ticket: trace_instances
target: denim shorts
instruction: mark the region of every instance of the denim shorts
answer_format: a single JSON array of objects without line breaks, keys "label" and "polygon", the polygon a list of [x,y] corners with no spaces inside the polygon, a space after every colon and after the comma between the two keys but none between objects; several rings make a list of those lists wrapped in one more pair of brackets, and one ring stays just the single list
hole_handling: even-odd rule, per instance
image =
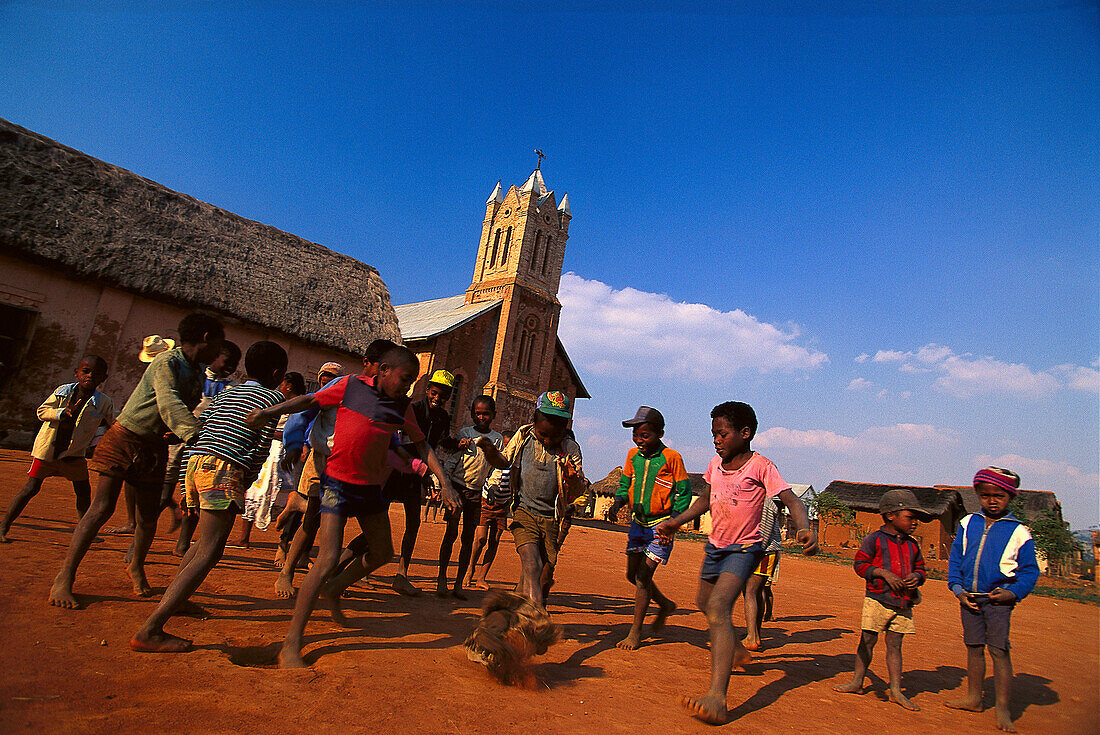
[{"label": "denim shorts", "polygon": [[377,514],[387,510],[389,504],[383,499],[381,485],[361,485],[344,482],[323,474],[320,485],[321,513],[339,514],[346,518]]},{"label": "denim shorts", "polygon": [[632,520],[628,533],[627,549],[625,553],[629,554],[636,553],[643,553],[649,558],[661,564],[667,564],[671,554],[673,543],[664,544],[657,538],[653,528],[644,526]]},{"label": "denim shorts", "polygon": [[761,543],[745,544],[734,544],[721,548],[714,547],[709,541],[705,544],[704,559],[700,576],[704,581],[713,582],[723,573],[730,573],[745,581],[749,578],[759,563],[763,553]]}]

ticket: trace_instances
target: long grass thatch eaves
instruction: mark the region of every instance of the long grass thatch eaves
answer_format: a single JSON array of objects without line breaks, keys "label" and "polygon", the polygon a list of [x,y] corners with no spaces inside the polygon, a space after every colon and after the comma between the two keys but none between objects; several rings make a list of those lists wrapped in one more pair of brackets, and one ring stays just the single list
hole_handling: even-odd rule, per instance
[{"label": "long grass thatch eaves", "polygon": [[360,355],[375,337],[400,341],[398,322],[386,287],[375,268],[306,240],[207,204],[0,119],[0,251],[70,274],[188,308],[207,309],[333,349]]}]

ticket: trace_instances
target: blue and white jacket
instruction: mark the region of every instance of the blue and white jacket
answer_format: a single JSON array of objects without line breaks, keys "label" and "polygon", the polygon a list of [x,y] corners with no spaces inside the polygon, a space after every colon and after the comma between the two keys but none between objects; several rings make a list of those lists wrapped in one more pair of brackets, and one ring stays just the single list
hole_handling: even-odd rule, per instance
[{"label": "blue and white jacket", "polygon": [[1018,601],[1027,596],[1036,584],[1039,574],[1034,543],[1028,528],[1010,513],[996,520],[987,527],[985,515],[974,513],[963,518],[951,549],[948,570],[948,585],[952,593],[969,592],[987,593],[999,587],[1013,593]]}]

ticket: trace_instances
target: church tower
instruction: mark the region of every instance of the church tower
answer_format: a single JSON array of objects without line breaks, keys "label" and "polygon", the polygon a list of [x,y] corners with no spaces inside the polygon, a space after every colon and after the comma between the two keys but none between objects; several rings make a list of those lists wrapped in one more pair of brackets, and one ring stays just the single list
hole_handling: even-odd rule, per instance
[{"label": "church tower", "polygon": [[472,282],[465,295],[467,305],[488,301],[502,301],[493,354],[493,362],[485,391],[496,398],[501,425],[514,426],[513,416],[523,423],[529,420],[530,408],[541,390],[550,383],[555,354],[560,303],[557,298],[571,214],[567,194],[558,202],[554,192],[547,190],[540,168],[536,169],[521,187],[511,186],[505,195],[499,182],[486,202],[486,211]]}]

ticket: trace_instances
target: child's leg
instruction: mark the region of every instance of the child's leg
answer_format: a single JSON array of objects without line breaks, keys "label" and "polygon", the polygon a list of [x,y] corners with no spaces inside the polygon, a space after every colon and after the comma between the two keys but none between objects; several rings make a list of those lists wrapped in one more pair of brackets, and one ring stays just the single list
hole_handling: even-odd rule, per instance
[{"label": "child's leg", "polygon": [[72,482],[77,505],[78,517],[82,517],[90,506],[91,498],[91,489],[90,482],[86,480]]},{"label": "child's leg", "polygon": [[458,528],[462,514],[460,508],[453,511],[449,509],[445,514],[444,519],[446,526],[439,552],[439,567],[437,581],[437,596],[444,596],[448,595],[447,576],[447,571],[454,542],[458,537]]},{"label": "child's leg", "polygon": [[124,489],[124,502],[127,515],[127,524],[123,526],[114,526],[103,529],[104,533],[118,533],[129,534],[135,531],[136,504],[134,488],[127,484]]},{"label": "child's leg", "polygon": [[465,502],[462,511],[462,531],[460,539],[460,548],[457,563],[457,570],[455,582],[452,594],[459,599],[467,599],[462,592],[463,582],[466,576],[467,570],[470,565],[474,535],[477,529],[480,516],[480,503]]},{"label": "child's leg", "polygon": [[392,561],[393,553],[392,539],[388,511],[357,517],[362,533],[357,539],[363,539],[359,544],[354,544],[361,553],[355,557],[341,569],[330,577],[328,581],[322,588],[322,592],[328,600],[334,620],[341,625],[347,625],[340,606],[342,595],[347,588]]},{"label": "child's leg", "polygon": [[182,516],[177,541],[173,551],[174,556],[184,556],[191,545],[193,537],[199,521],[197,509],[189,509],[184,501],[181,505]]},{"label": "child's leg", "polygon": [[521,566],[521,577],[519,591],[541,606],[543,603],[540,579],[544,563],[539,551],[538,543],[533,542],[522,545],[516,549],[520,558]]},{"label": "child's leg", "polygon": [[99,530],[114,512],[119,493],[123,485],[123,478],[101,475],[97,487],[95,496],[89,509],[81,518],[74,530],[66,556],[61,568],[56,576],[49,597],[49,604],[70,609],[77,609],[79,605],[72,593],[76,570]]},{"label": "child's leg", "polygon": [[877,642],[878,633],[871,630],[862,630],[860,641],[857,648],[853,679],[847,684],[835,686],[834,691],[846,693],[862,693],[864,680],[871,662],[874,648]]},{"label": "child's leg", "polygon": [[313,546],[320,521],[320,498],[310,497],[307,501],[306,509],[302,515],[302,523],[294,536],[275,585],[277,597],[286,598],[294,596],[293,577],[300,561],[308,555]]},{"label": "child's leg", "polygon": [[325,512],[321,515],[319,541],[319,555],[303,581],[297,597],[293,614],[289,629],[278,659],[281,668],[303,668],[307,666],[301,656],[302,638],[305,625],[315,606],[319,591],[337,565],[342,547],[346,519],[342,514]]},{"label": "child's leg", "polygon": [[918,712],[920,708],[901,693],[902,657],[901,650],[904,634],[888,630],[885,635],[886,649],[886,661],[890,682],[890,689],[889,696],[890,700],[909,710]]},{"label": "child's leg", "polygon": [[129,569],[135,594],[144,597],[150,596],[154,593],[147,581],[144,570],[144,563],[155,535],[157,522],[161,509],[161,487],[135,487],[135,497],[137,514],[133,545],[133,557],[130,562]]},{"label": "child's leg", "polygon": [[238,546],[248,549],[250,544],[250,535],[254,524],[254,520],[245,520],[242,515],[241,520],[241,526],[237,537],[234,542],[234,546]]},{"label": "child's leg", "polygon": [[978,712],[982,712],[982,690],[986,673],[985,650],[985,645],[967,645],[967,694],[964,698],[948,701],[945,705],[952,708]]},{"label": "child's leg", "polygon": [[993,665],[995,697],[995,710],[996,726],[1003,731],[1016,732],[1011,718],[1010,707],[1011,688],[1013,677],[1012,663],[1008,649],[989,645],[988,649]]},{"label": "child's leg", "polygon": [[394,589],[403,594],[411,596],[418,596],[421,592],[408,581],[408,572],[420,525],[420,509],[421,499],[420,495],[419,478],[415,476],[401,476],[404,483],[401,501],[404,509],[405,519],[405,527],[403,535],[397,573],[394,583]]},{"label": "child's leg", "polygon": [[760,638],[761,620],[763,611],[762,592],[766,578],[753,573],[746,582],[744,592],[744,607],[747,631],[743,644],[748,650],[753,651],[760,650]]},{"label": "child's leg", "polygon": [[504,531],[504,521],[494,521],[493,526],[489,532],[489,539],[478,574],[478,578],[475,583],[477,587],[488,589],[487,580],[487,574],[493,563],[498,550],[500,541]]},{"label": "child's leg", "polygon": [[13,498],[3,519],[0,523],[0,543],[8,542],[6,536],[12,523],[19,517],[32,497],[37,495],[41,488],[43,479],[33,477],[28,479],[21,491]]},{"label": "child's leg", "polygon": [[472,543],[472,548],[468,574],[465,582],[465,586],[470,587],[475,587],[474,578],[482,552],[485,548],[489,533],[489,528],[488,523],[477,527]]},{"label": "child's leg", "polygon": [[632,625],[626,637],[617,643],[617,647],[627,650],[634,650],[640,645],[642,624],[650,602],[649,587],[640,578],[639,570],[644,567],[644,554],[640,552],[627,553],[627,569],[626,576],[628,581],[635,586],[634,612]]},{"label": "child's leg", "polygon": [[765,583],[761,594],[763,601],[763,608],[761,612],[761,622],[770,622],[773,618],[773,606],[774,598],[771,584]]},{"label": "child's leg", "polygon": [[639,575],[645,575],[650,599],[658,605],[658,612],[652,624],[652,632],[659,632],[664,626],[668,616],[677,608],[676,604],[660,592],[653,580],[653,576],[660,563],[646,555],[644,565],[639,571]]},{"label": "child's leg", "polygon": [[727,718],[726,699],[730,675],[734,666],[744,666],[752,657],[741,647],[731,621],[733,604],[744,588],[744,579],[737,575],[723,571],[713,584],[701,580],[698,602],[706,614],[710,633],[711,655],[711,682],[707,693],[701,698],[684,697],[683,704],[692,714],[712,724],[723,724]]},{"label": "child's leg", "polygon": [[129,644],[133,650],[148,652],[182,652],[190,649],[191,642],[163,632],[162,626],[172,615],[194,592],[221,558],[236,515],[233,510],[215,511],[201,510],[200,523],[202,530],[199,540],[180,565],[174,578],[166,590],[162,600]]}]

